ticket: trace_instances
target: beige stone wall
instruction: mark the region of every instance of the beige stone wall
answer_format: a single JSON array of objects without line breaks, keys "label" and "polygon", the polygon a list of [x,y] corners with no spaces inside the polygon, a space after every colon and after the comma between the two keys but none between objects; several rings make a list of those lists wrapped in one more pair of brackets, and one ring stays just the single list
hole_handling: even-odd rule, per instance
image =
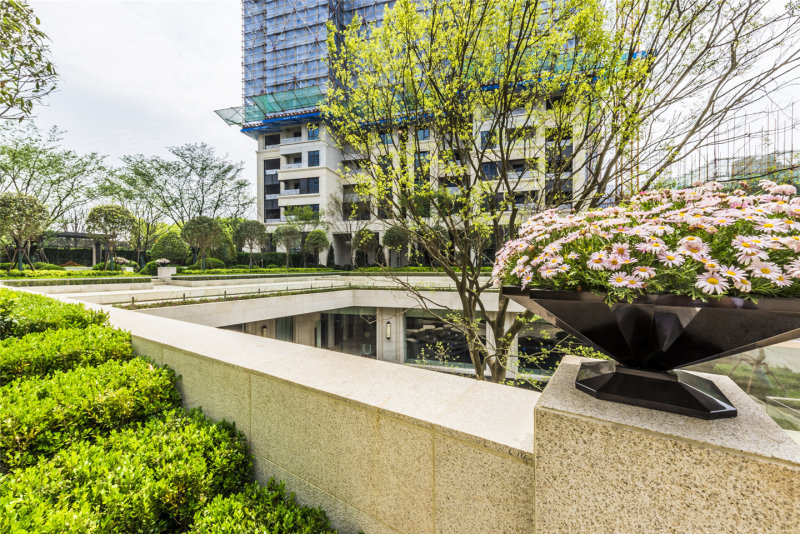
[{"label": "beige stone wall", "polygon": [[261,483],[273,476],[285,480],[303,503],[324,508],[340,532],[455,533],[492,532],[533,532],[533,410],[539,394],[384,362],[117,309],[110,309],[112,323],[131,332],[136,351],[172,368],[181,376],[179,386],[185,407],[200,407],[212,418],[232,421],[247,435],[255,460],[256,475]]},{"label": "beige stone wall", "polygon": [[598,400],[575,389],[574,384],[580,361],[576,358],[564,361],[535,409],[536,503],[537,533],[567,532],[786,533],[800,532],[800,448],[750,399],[728,377],[714,376],[714,381],[739,410],[737,418],[708,421]]}]

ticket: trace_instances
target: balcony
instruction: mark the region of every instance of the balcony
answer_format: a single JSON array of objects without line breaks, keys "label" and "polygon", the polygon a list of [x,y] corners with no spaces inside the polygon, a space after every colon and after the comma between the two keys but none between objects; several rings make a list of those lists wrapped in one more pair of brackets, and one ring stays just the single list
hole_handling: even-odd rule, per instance
[{"label": "balcony", "polygon": [[280,196],[280,194],[265,194],[265,200],[275,200],[279,198]]},{"label": "balcony", "polygon": [[293,144],[299,143],[304,141],[305,140],[301,137],[284,137],[286,138],[281,138],[281,143],[282,145]]},{"label": "balcony", "polygon": [[286,196],[299,195],[300,193],[300,189],[285,189],[281,194],[281,196]]},{"label": "balcony", "polygon": [[282,164],[281,166],[281,170],[286,170],[299,169],[303,167],[303,163],[290,163],[286,164]]}]

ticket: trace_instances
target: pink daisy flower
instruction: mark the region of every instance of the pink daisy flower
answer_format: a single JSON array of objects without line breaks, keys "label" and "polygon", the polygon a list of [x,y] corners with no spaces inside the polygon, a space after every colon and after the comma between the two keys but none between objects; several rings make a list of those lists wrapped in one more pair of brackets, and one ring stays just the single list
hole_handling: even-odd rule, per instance
[{"label": "pink daisy flower", "polygon": [[668,267],[674,267],[682,265],[686,259],[682,255],[675,253],[667,251],[659,255],[658,258],[660,262]]},{"label": "pink daisy flower", "polygon": [[734,282],[746,279],[746,274],[744,270],[737,268],[733,266],[721,266],[719,270],[720,274],[734,281]]},{"label": "pink daisy flower", "polygon": [[738,290],[743,292],[748,293],[752,290],[752,286],[751,282],[747,279],[742,279],[734,281],[734,287]]},{"label": "pink daisy flower", "polygon": [[767,279],[771,281],[776,280],[778,276],[783,274],[779,267],[775,263],[767,262],[753,262],[750,267],[750,271],[754,276]]},{"label": "pink daisy flower", "polygon": [[699,289],[705,293],[710,294],[722,294],[729,288],[729,284],[722,276],[715,272],[708,272],[698,276],[695,285]]},{"label": "pink daisy flower", "polygon": [[633,269],[632,275],[642,280],[650,279],[655,276],[655,271],[653,268],[646,266],[640,266]]},{"label": "pink daisy flower", "polygon": [[540,268],[539,272],[542,277],[546,279],[554,277],[559,271],[555,268],[551,267],[545,267],[547,266]]},{"label": "pink daisy flower", "polygon": [[610,276],[608,280],[609,284],[615,287],[626,287],[628,284],[628,275],[621,271],[619,271],[614,273]]}]

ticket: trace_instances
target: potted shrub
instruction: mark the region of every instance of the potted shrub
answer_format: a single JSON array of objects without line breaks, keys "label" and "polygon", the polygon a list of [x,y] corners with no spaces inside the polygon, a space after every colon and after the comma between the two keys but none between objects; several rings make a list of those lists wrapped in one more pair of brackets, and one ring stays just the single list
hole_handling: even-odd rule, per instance
[{"label": "potted shrub", "polygon": [[598,210],[566,214],[551,210],[537,214],[522,225],[518,237],[506,243],[497,256],[492,274],[505,293],[529,309],[616,360],[583,364],[575,386],[600,398],[710,419],[736,416],[736,410],[712,382],[677,368],[792,339],[800,332],[800,201],[793,186],[761,181],[759,191],[748,192],[745,187],[726,193],[717,182],[690,189],[641,192],[623,205]]}]

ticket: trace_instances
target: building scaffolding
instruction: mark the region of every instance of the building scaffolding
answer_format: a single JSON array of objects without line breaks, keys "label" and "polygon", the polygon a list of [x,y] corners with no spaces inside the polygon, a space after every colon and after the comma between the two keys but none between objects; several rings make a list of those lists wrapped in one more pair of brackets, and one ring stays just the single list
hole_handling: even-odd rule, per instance
[{"label": "building scaffolding", "polygon": [[242,66],[243,70],[242,105],[215,111],[228,124],[245,128],[282,114],[298,114],[316,110],[325,93],[329,80],[329,70],[326,62],[328,23],[339,29],[358,15],[365,23],[374,23],[382,20],[385,9],[393,0],[242,0]]}]

